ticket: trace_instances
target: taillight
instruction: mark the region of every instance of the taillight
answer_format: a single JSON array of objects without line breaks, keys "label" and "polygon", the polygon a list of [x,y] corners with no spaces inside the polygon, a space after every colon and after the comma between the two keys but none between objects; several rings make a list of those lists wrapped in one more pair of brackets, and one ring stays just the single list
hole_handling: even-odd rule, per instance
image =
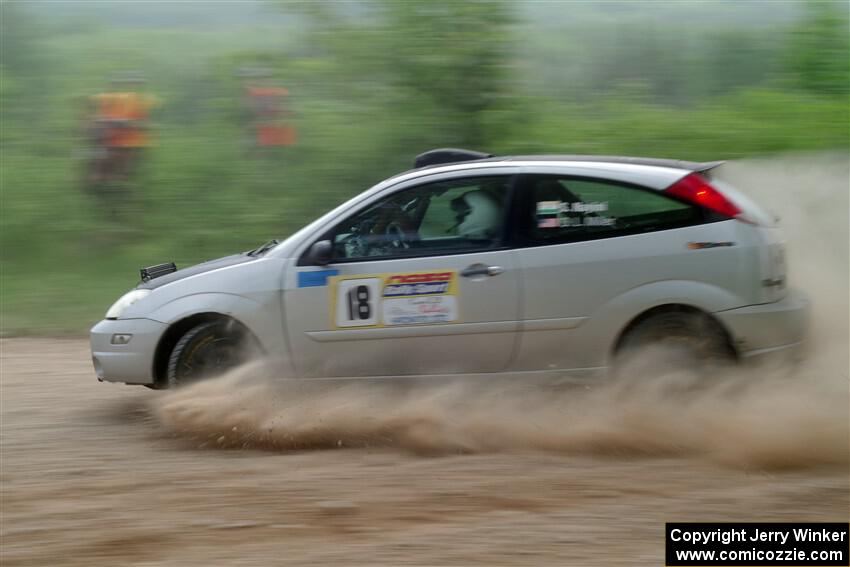
[{"label": "taillight", "polygon": [[742,216],[742,212],[739,207],[734,204],[697,173],[691,173],[680,180],[665,190],[665,193],[731,218],[737,218],[746,222],[752,222]]}]

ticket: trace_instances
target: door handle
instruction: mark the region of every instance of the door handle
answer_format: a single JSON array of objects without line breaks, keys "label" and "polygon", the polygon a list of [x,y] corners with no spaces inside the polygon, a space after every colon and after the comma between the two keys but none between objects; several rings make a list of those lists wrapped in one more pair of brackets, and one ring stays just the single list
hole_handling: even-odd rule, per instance
[{"label": "door handle", "polygon": [[506,270],[500,266],[488,266],[481,264],[474,264],[461,271],[461,276],[465,277],[488,276],[490,277],[498,275]]}]

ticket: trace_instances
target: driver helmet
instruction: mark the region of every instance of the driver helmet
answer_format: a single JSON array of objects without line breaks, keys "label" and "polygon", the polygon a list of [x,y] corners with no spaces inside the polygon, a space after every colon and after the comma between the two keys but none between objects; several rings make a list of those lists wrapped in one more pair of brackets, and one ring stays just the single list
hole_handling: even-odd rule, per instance
[{"label": "driver helmet", "polygon": [[467,239],[484,240],[494,237],[500,222],[501,212],[500,207],[492,196],[481,190],[474,190],[466,193],[452,201],[452,207],[457,215],[458,226],[457,224],[458,235]]}]

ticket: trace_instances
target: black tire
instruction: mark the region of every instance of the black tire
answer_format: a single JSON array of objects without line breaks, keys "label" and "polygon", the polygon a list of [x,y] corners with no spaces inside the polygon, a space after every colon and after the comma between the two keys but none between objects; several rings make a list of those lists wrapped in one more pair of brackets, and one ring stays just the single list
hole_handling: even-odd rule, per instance
[{"label": "black tire", "polygon": [[686,371],[705,377],[735,362],[735,354],[722,327],[707,315],[689,311],[670,310],[651,315],[630,329],[620,342],[615,359],[615,375],[621,376],[625,373],[634,373],[676,371]]},{"label": "black tire", "polygon": [[246,332],[233,321],[212,321],[199,324],[185,333],[175,345],[169,357],[166,376],[168,388],[173,388],[199,380],[218,376],[246,361],[251,353],[251,342]]}]

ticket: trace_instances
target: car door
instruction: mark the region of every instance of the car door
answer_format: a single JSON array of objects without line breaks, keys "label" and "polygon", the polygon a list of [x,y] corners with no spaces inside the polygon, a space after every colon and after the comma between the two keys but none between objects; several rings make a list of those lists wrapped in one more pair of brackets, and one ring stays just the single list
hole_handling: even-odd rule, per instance
[{"label": "car door", "polygon": [[410,182],[389,190],[351,213],[312,241],[329,240],[333,248],[328,266],[305,265],[303,256],[293,269],[284,293],[285,321],[296,371],[302,376],[350,377],[462,374],[500,371],[508,365],[514,352],[519,316],[519,277],[512,252],[504,246],[513,175],[502,175],[455,176],[427,182]]}]

